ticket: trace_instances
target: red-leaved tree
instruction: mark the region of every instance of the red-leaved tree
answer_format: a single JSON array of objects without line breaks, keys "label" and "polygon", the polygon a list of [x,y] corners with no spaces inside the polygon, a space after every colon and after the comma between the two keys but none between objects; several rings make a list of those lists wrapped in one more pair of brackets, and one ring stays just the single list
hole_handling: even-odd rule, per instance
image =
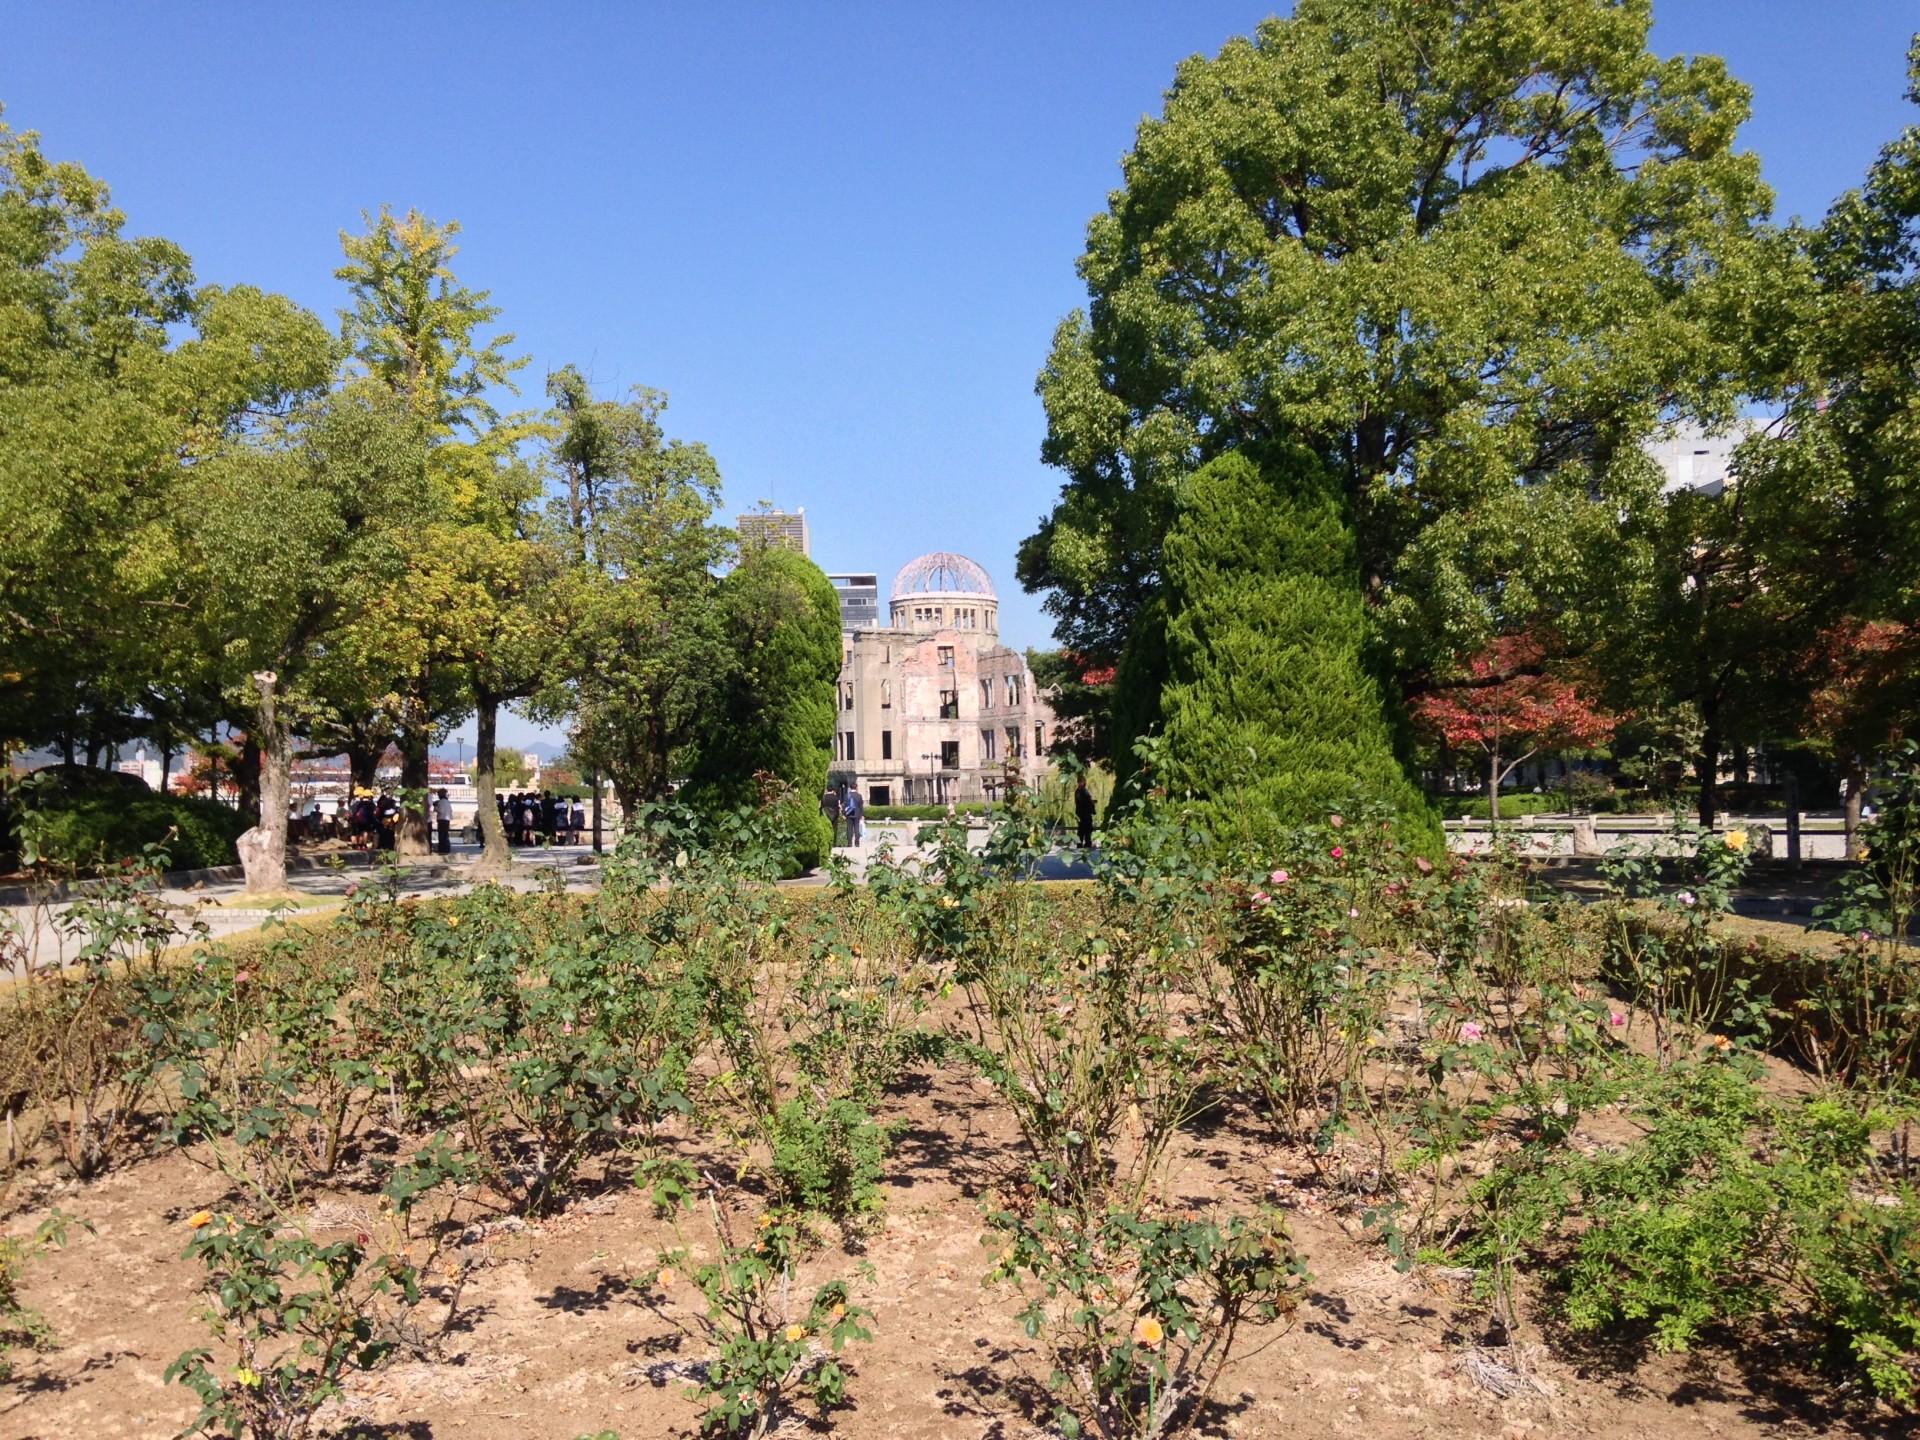
[{"label": "red-leaved tree", "polygon": [[1470,662],[1462,682],[1421,695],[1411,706],[1414,720],[1455,751],[1479,748],[1486,757],[1490,820],[1497,825],[1500,787],[1514,768],[1543,751],[1594,748],[1610,739],[1621,718],[1601,708],[1576,682],[1564,676],[1541,673],[1543,647],[1526,636],[1503,637]]},{"label": "red-leaved tree", "polygon": [[1846,853],[1854,855],[1869,764],[1877,750],[1900,739],[1920,718],[1920,627],[1893,621],[1862,621],[1847,619],[1825,631],[1805,663],[1813,681],[1802,732],[1814,749],[1841,763],[1845,776]]}]

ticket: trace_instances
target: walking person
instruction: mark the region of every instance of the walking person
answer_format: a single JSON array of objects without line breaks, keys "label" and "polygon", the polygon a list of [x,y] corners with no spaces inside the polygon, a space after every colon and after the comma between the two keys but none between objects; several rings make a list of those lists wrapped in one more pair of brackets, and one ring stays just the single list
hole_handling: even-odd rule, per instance
[{"label": "walking person", "polygon": [[863,799],[856,786],[850,785],[842,799],[842,809],[847,825],[848,845],[857,848],[863,844],[865,812]]},{"label": "walking person", "polygon": [[451,854],[452,806],[448,791],[445,787],[440,787],[433,802],[433,809],[438,831],[438,851],[443,857]]},{"label": "walking person", "polygon": [[841,814],[841,804],[839,795],[829,782],[822,795],[820,804],[821,812],[828,818],[832,835],[831,845],[835,847],[840,846],[839,825]]},{"label": "walking person", "polygon": [[1074,803],[1079,844],[1084,851],[1092,848],[1096,804],[1087,784],[1084,773],[1077,780],[1074,796]]}]

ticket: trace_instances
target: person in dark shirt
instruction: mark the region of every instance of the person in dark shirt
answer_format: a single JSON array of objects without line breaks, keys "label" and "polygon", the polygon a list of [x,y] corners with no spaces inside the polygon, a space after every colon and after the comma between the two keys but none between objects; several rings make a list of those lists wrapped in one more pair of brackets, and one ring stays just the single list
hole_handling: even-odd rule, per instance
[{"label": "person in dark shirt", "polygon": [[1083,775],[1077,779],[1074,799],[1079,845],[1084,849],[1092,849],[1096,804]]}]

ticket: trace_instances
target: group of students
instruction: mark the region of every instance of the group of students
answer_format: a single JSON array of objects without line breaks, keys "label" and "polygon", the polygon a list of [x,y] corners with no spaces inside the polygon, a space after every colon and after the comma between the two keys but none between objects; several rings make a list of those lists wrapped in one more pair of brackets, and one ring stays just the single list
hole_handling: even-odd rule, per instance
[{"label": "group of students", "polygon": [[[346,831],[350,846],[357,850],[393,850],[400,806],[390,791],[383,789],[376,795],[360,794],[352,798],[346,809]],[[321,814],[321,805],[316,801],[313,807],[313,822],[317,827]]]},{"label": "group of students", "polygon": [[496,794],[496,804],[510,844],[529,845],[545,842],[551,844],[579,844],[587,827],[587,812],[583,802],[576,798],[570,804],[565,797],[557,797],[549,790],[536,795],[526,791],[503,796]]},{"label": "group of students", "polygon": [[846,822],[846,845],[858,846],[863,842],[865,815],[864,801],[856,787],[846,784],[836,790],[830,783],[821,796],[821,811],[828,818],[833,830],[833,846],[841,846],[841,820]]}]

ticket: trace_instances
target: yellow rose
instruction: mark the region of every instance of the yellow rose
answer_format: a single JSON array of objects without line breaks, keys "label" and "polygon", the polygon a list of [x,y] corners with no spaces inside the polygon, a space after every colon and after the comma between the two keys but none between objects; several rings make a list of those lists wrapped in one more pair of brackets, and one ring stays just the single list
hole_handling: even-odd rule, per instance
[{"label": "yellow rose", "polygon": [[1137,1320],[1133,1330],[1133,1337],[1137,1343],[1148,1348],[1156,1347],[1164,1338],[1164,1328],[1155,1316],[1143,1315]]},{"label": "yellow rose", "polygon": [[658,1283],[662,1288],[671,1287],[675,1279],[674,1271],[669,1267],[664,1267],[659,1270],[656,1278]]},{"label": "yellow rose", "polygon": [[1729,831],[1725,838],[1726,849],[1736,852],[1744,850],[1748,842],[1748,832],[1744,830]]},{"label": "yellow rose", "polygon": [[460,917],[457,915],[451,915],[447,917],[446,923],[449,928],[457,928],[460,922]]},{"label": "yellow rose", "polygon": [[211,1212],[203,1209],[192,1215],[186,1222],[190,1228],[198,1230],[212,1223],[213,1217]]},{"label": "yellow rose", "polygon": [[785,1331],[785,1337],[789,1343],[796,1343],[803,1339],[807,1333],[805,1327],[798,1324],[790,1324]]}]

